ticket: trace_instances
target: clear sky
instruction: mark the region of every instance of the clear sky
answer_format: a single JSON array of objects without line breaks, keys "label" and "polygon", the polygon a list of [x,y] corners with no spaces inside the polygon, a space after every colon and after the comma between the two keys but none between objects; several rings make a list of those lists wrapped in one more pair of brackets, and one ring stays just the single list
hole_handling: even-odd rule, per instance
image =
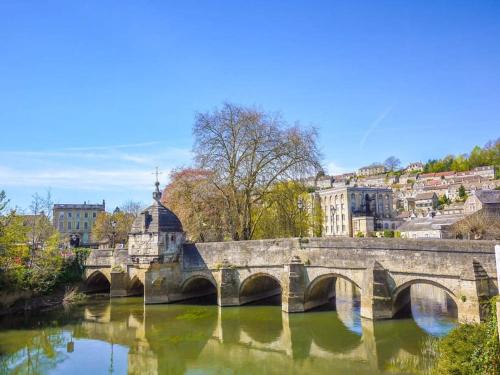
[{"label": "clear sky", "polygon": [[129,199],[149,202],[154,180],[152,173],[156,165],[164,172],[161,181],[166,183],[169,169],[191,164],[192,128],[195,111],[208,111],[226,101],[281,112],[287,120],[317,127],[325,165],[330,173],[344,172],[395,154],[404,163],[463,152],[500,136],[500,1],[216,1],[38,1],[0,0],[0,189],[5,189],[13,204],[27,208],[32,194],[51,188],[54,200],[61,203],[98,202],[105,198],[109,209]]}]

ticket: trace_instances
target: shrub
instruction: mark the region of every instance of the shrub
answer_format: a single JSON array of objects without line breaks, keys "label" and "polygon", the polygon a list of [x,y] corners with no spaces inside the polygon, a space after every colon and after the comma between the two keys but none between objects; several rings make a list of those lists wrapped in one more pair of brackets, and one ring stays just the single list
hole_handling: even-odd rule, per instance
[{"label": "shrub", "polygon": [[438,359],[436,367],[436,373],[446,375],[496,375],[500,374],[500,348],[499,343],[495,301],[492,301],[492,307],[487,321],[483,323],[465,324],[459,326],[452,330],[449,335],[443,338],[438,345]]}]

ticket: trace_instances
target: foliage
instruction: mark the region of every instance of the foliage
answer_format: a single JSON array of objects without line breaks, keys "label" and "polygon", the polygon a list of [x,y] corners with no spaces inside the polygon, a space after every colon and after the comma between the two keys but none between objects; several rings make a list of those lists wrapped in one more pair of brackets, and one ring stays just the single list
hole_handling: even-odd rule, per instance
[{"label": "foliage", "polygon": [[60,272],[58,278],[58,283],[63,285],[77,282],[81,281],[84,270],[84,265],[85,261],[90,253],[90,249],[86,248],[73,248],[71,256],[66,259]]},{"label": "foliage", "polygon": [[38,241],[35,248],[31,248],[33,228],[26,216],[18,215],[16,211],[12,211],[0,217],[0,289],[6,289],[11,291],[20,290],[30,290],[37,294],[41,294],[49,292],[59,285],[74,281],[80,280],[83,270],[83,256],[81,251],[76,250],[76,255],[68,258],[63,257],[60,250],[60,240],[59,233],[52,231],[51,235],[42,242]]},{"label": "foliage", "polygon": [[395,232],[392,230],[384,230],[383,233],[383,237],[386,238],[394,238],[395,236]]},{"label": "foliage", "polygon": [[294,181],[282,182],[273,185],[269,193],[264,196],[262,203],[265,209],[256,210],[254,214],[260,216],[253,219],[257,223],[254,235],[254,239],[271,238],[308,236],[312,231],[314,236],[320,236],[322,228],[322,211],[319,203],[315,202],[302,184]]},{"label": "foliage", "polygon": [[458,326],[439,342],[438,347],[438,358],[436,368],[436,373],[446,375],[493,375],[500,374],[500,348],[499,344],[495,301],[493,300],[488,320],[484,323],[464,324]]},{"label": "foliage", "polygon": [[[117,243],[127,243],[128,235],[135,217],[133,214],[117,210],[111,214],[107,212],[102,212],[98,213],[96,220],[92,228],[92,236],[94,240],[99,241],[108,240]],[[115,223],[115,227],[113,229],[113,222]]]},{"label": "foliage", "polygon": [[290,126],[279,116],[254,109],[225,103],[222,108],[211,113],[201,113],[197,115],[193,131],[195,138],[194,151],[199,168],[211,171],[210,181],[222,195],[224,203],[224,216],[232,239],[253,239],[260,218],[267,206],[262,201],[276,183],[292,179],[298,179],[321,170],[319,160],[320,156],[316,142],[318,133],[313,129],[305,129],[298,126]]},{"label": "foliage", "polygon": [[166,187],[162,195],[162,202],[178,215],[189,238],[193,241],[221,241],[230,236],[230,234],[225,224],[225,206],[223,197],[219,190],[210,182],[211,172],[202,169],[187,168],[174,170],[170,173],[170,182]]},{"label": "foliage", "polygon": [[24,221],[22,216],[18,215],[15,211],[11,211],[10,213],[4,216],[0,216],[0,289],[12,285],[24,285],[26,277],[25,269],[24,265],[28,262],[29,258],[28,236],[29,228],[24,225]]},{"label": "foliage", "polygon": [[442,207],[451,203],[451,200],[444,194],[438,198],[438,204],[441,208]]},{"label": "foliage", "polygon": [[453,155],[449,155],[441,159],[434,159],[430,160],[424,165],[424,173],[431,173],[449,171],[467,171],[476,167],[491,165],[500,166],[500,139],[497,140],[488,142],[483,148],[476,146],[473,148],[469,154],[463,154],[455,156]]},{"label": "foliage", "polygon": [[465,201],[467,198],[467,194],[464,186],[462,185],[461,184],[458,190],[458,196],[460,201]]},{"label": "foliage", "polygon": [[56,285],[58,281],[59,275],[63,267],[63,259],[60,254],[59,245],[60,240],[58,231],[48,239],[48,240],[46,245],[42,251],[37,251],[34,259],[33,259],[31,267],[27,268],[26,272],[27,276],[27,287],[37,294],[51,291]]}]

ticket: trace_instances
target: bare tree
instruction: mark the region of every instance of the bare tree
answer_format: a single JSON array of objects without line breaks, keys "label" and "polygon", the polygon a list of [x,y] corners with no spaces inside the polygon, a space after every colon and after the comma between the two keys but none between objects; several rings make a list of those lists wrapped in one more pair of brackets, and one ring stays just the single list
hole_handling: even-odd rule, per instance
[{"label": "bare tree", "polygon": [[400,167],[401,163],[401,161],[397,158],[394,156],[390,156],[384,161],[384,165],[388,171],[394,171],[396,170]]},{"label": "bare tree", "polygon": [[7,207],[10,201],[7,197],[5,192],[6,191],[2,190],[0,192],[0,216]]},{"label": "bare tree", "polygon": [[466,217],[453,225],[451,229],[452,233],[459,237],[466,239],[480,240],[481,239],[493,239],[497,240],[500,239],[500,211],[491,211],[483,209]]},{"label": "bare tree", "polygon": [[144,206],[143,203],[137,201],[129,200],[125,202],[124,202],[120,208],[120,210],[128,214],[132,214],[135,218],[139,215],[142,210]]},{"label": "bare tree", "polygon": [[320,157],[316,142],[317,136],[315,129],[303,129],[297,124],[289,127],[279,115],[273,115],[258,110],[225,103],[222,108],[211,113],[197,113],[193,132],[195,137],[194,153],[199,167],[213,172],[212,182],[223,195],[226,208],[226,215],[233,240],[251,239],[262,210],[256,205],[269,190],[271,185],[279,181],[299,178],[321,170]]}]

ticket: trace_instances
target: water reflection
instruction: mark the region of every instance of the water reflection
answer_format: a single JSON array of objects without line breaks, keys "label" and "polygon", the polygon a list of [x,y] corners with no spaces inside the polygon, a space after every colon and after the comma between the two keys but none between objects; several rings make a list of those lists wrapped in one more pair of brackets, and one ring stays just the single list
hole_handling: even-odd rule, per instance
[{"label": "water reflection", "polygon": [[[104,373],[157,374],[256,373],[271,374],[294,373],[334,374],[354,373],[359,374],[380,374],[398,371],[399,363],[407,363],[408,358],[416,364],[423,363],[422,352],[429,335],[419,327],[427,325],[408,319],[374,322],[359,318],[359,299],[355,295],[350,300],[337,291],[336,310],[321,309],[303,314],[287,314],[282,312],[279,306],[252,306],[228,308],[194,305],[143,305],[142,299],[132,298],[109,301],[97,300],[82,306],[57,310],[41,314],[34,318],[9,319],[1,323],[0,340],[0,373],[34,373],[73,374]],[[422,307],[422,297],[416,310],[423,316],[431,310]]]},{"label": "water reflection", "polygon": [[410,296],[411,294],[411,313],[417,325],[426,332],[434,336],[445,336],[456,324],[458,310],[456,304],[446,291],[432,285],[424,284],[411,285]]}]

